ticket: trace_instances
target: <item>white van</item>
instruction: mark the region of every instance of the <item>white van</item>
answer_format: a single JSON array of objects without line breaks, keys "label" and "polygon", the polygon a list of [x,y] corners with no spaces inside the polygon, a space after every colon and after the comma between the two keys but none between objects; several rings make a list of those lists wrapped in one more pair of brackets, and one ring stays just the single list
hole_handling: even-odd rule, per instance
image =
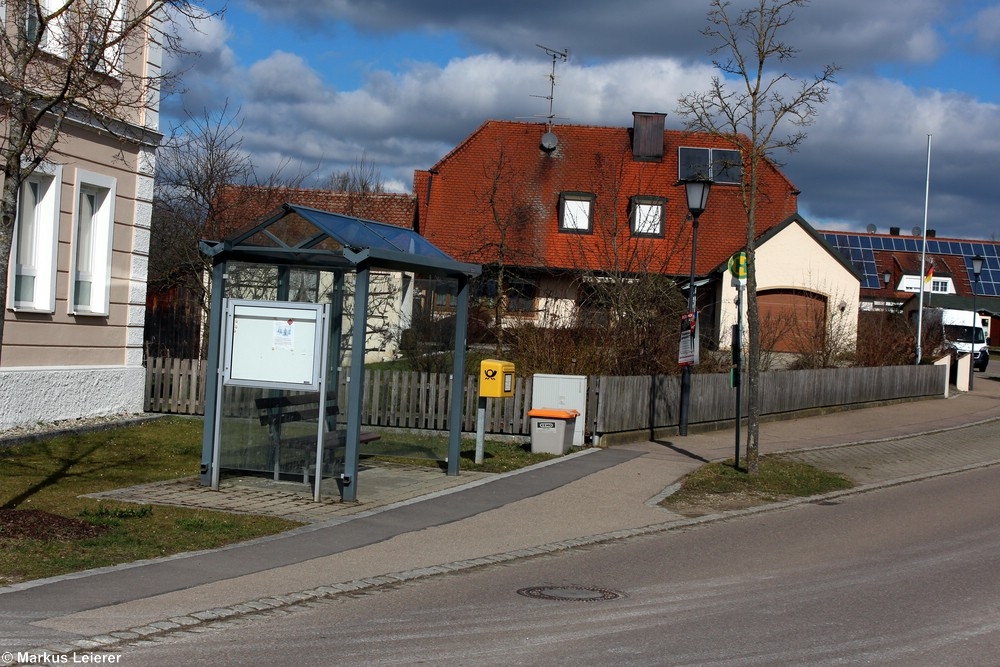
[{"label": "white van", "polygon": [[940,316],[943,327],[945,340],[959,353],[963,354],[973,352],[973,366],[980,371],[985,371],[989,362],[989,352],[986,340],[986,331],[981,325],[980,319],[973,311],[942,308],[928,309],[940,312]]}]

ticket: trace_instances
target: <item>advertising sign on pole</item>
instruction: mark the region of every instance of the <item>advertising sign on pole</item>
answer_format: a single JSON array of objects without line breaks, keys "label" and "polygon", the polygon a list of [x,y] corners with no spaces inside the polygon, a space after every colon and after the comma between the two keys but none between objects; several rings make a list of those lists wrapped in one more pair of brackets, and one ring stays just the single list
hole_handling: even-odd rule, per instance
[{"label": "advertising sign on pole", "polygon": [[683,366],[697,364],[700,362],[700,354],[698,330],[698,321],[696,312],[688,312],[683,315],[681,321],[679,352],[679,365]]}]

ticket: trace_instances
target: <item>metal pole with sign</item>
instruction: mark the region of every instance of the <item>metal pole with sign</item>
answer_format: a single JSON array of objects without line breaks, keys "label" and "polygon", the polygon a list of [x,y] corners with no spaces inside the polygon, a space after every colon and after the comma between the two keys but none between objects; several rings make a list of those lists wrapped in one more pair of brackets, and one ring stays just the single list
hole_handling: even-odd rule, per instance
[{"label": "metal pole with sign", "polygon": [[735,443],[734,468],[739,469],[740,451],[740,439],[742,398],[741,394],[743,322],[743,314],[744,292],[747,280],[746,267],[746,252],[739,252],[729,259],[729,269],[732,276],[732,285],[738,289],[737,306],[737,324],[734,328],[731,344],[734,367],[733,384],[736,390],[735,423]]}]

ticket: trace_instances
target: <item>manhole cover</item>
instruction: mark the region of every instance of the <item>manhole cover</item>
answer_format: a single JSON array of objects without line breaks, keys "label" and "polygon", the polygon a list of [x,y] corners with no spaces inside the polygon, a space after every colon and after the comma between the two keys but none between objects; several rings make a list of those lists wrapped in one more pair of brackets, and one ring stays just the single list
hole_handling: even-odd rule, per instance
[{"label": "manhole cover", "polygon": [[582,602],[613,600],[625,597],[623,593],[603,588],[578,586],[538,586],[517,590],[518,594],[529,598],[562,601],[584,601]]}]

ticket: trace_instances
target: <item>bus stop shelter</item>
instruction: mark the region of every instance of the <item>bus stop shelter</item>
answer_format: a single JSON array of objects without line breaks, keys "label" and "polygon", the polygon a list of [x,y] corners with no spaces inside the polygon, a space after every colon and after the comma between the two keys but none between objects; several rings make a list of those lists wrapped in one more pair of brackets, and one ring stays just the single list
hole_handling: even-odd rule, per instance
[{"label": "bus stop shelter", "polygon": [[[233,308],[226,298],[230,267],[252,265],[276,268],[277,279],[270,302],[289,302],[288,275],[293,268],[329,272],[334,278],[329,314],[315,320],[324,324],[316,327],[317,350],[324,346],[325,367],[320,369],[319,378],[319,426],[316,437],[317,462],[322,461],[323,443],[322,431],[326,391],[339,369],[339,354],[344,338],[349,336],[351,354],[347,398],[337,397],[341,420],[346,416],[343,471],[338,480],[343,501],[357,500],[367,319],[372,272],[405,272],[429,277],[453,279],[457,282],[454,357],[450,396],[447,475],[457,475],[459,471],[465,355],[469,306],[469,281],[480,273],[481,266],[456,261],[414,231],[388,224],[286,203],[271,216],[251,228],[221,241],[201,241],[201,251],[212,260],[211,295],[204,424],[200,483],[218,489],[222,461],[220,437],[223,418],[223,395],[231,381],[232,354],[242,344],[234,334]],[[322,471],[316,467],[314,499],[319,500]],[[342,331],[345,307],[351,307],[350,332]],[[353,304],[345,288],[345,279],[353,274]],[[275,306],[265,301],[242,302],[243,306]],[[278,392],[289,387],[264,380],[259,387],[278,386]],[[280,346],[279,321],[274,328],[275,345]],[[245,385],[255,385],[255,378],[240,381]],[[259,308],[267,312],[282,312]]]}]

